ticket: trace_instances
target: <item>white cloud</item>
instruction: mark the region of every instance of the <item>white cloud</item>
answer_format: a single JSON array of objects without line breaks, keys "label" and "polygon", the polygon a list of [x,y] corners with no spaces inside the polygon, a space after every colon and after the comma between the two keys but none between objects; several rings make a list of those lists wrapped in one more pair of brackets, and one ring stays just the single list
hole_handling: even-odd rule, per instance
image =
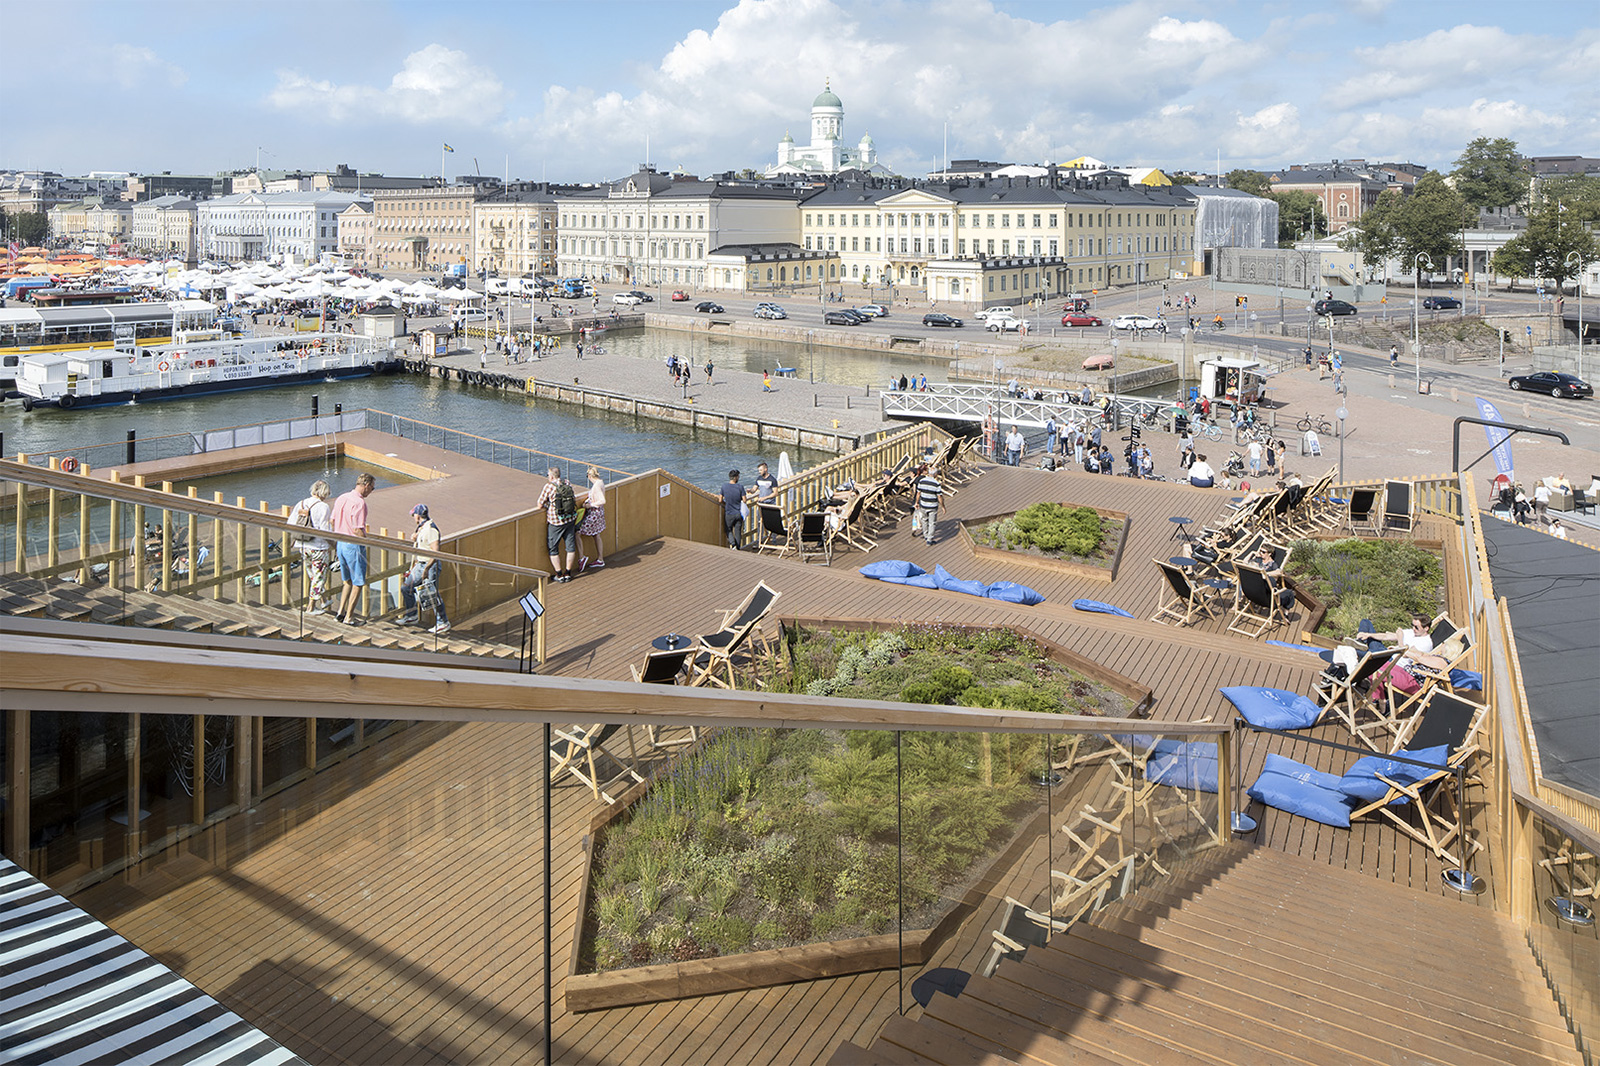
[{"label": "white cloud", "polygon": [[91,58],[89,67],[103,65],[104,74],[124,90],[148,89],[154,86],[177,88],[188,82],[188,75],[182,68],[163,59],[151,48],[122,43],[111,45],[104,56]]},{"label": "white cloud", "polygon": [[478,124],[499,116],[504,106],[506,90],[494,73],[473,64],[466,53],[432,44],[408,55],[387,86],[341,85],[329,80],[312,79],[294,70],[279,70],[278,83],[269,96],[270,103],[278,109],[303,113],[307,118],[322,118],[337,122],[353,120],[394,120],[415,124],[449,121]]},{"label": "white cloud", "polygon": [[1355,50],[1353,57],[1360,71],[1335,85],[1324,97],[1330,107],[1348,108],[1381,102],[1392,102],[1438,89],[1478,86],[1501,79],[1524,64],[1542,62],[1554,44],[1547,38],[1511,34],[1499,27],[1461,25],[1432,32],[1420,39]]}]

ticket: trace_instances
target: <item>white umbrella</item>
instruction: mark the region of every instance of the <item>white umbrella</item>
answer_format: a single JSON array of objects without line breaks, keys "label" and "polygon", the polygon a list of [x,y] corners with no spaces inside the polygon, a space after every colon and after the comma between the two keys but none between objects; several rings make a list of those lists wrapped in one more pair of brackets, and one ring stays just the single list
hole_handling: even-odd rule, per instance
[{"label": "white umbrella", "polygon": [[787,451],[781,451],[778,461],[777,472],[778,480],[781,482],[793,477],[794,471]]}]

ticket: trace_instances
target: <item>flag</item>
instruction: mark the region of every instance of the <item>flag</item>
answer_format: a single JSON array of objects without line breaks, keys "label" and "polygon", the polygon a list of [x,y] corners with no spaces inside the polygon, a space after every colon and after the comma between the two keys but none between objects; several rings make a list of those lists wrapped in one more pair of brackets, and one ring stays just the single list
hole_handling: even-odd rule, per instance
[{"label": "flag", "polygon": [[454,153],[455,149],[446,142],[443,146],[443,151],[450,153]]},{"label": "flag", "polygon": [[[1497,472],[1511,479],[1514,475],[1514,471],[1510,441],[1510,430],[1485,426],[1485,432],[1495,458]],[[1480,397],[1475,397],[1481,418],[1487,421],[1504,422],[1495,404]]]},{"label": "flag", "polygon": [[7,252],[8,252],[8,261],[13,262],[19,257],[21,250],[17,242],[13,241],[8,244]]}]

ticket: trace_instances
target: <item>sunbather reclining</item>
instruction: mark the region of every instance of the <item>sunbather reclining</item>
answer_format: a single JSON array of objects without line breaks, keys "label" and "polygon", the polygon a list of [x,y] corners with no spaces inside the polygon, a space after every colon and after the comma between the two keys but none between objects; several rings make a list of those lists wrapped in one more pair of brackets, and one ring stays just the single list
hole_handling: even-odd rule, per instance
[{"label": "sunbather reclining", "polygon": [[[1399,647],[1405,649],[1397,663],[1403,668],[1415,663],[1435,669],[1442,669],[1448,665],[1448,660],[1435,654],[1429,622],[1418,615],[1412,615],[1409,627],[1392,632],[1376,633],[1370,619],[1362,620],[1355,635],[1344,639],[1344,644],[1360,652],[1379,653],[1391,647]],[[1337,648],[1319,653],[1324,660],[1331,663],[1335,661]]]}]

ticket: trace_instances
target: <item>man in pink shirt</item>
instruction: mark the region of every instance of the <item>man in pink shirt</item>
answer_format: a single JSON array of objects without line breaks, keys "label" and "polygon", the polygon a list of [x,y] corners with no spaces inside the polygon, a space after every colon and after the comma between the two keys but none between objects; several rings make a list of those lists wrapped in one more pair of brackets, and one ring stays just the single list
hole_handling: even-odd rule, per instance
[{"label": "man in pink shirt", "polygon": [[[338,541],[337,546],[337,559],[343,583],[341,598],[336,616],[341,623],[358,626],[364,621],[353,613],[359,603],[362,589],[366,583],[366,548],[361,545]],[[357,475],[355,487],[337,498],[333,506],[330,520],[334,534],[362,536],[367,535],[368,513],[366,498],[374,488],[375,481],[370,473],[362,472]]]}]

